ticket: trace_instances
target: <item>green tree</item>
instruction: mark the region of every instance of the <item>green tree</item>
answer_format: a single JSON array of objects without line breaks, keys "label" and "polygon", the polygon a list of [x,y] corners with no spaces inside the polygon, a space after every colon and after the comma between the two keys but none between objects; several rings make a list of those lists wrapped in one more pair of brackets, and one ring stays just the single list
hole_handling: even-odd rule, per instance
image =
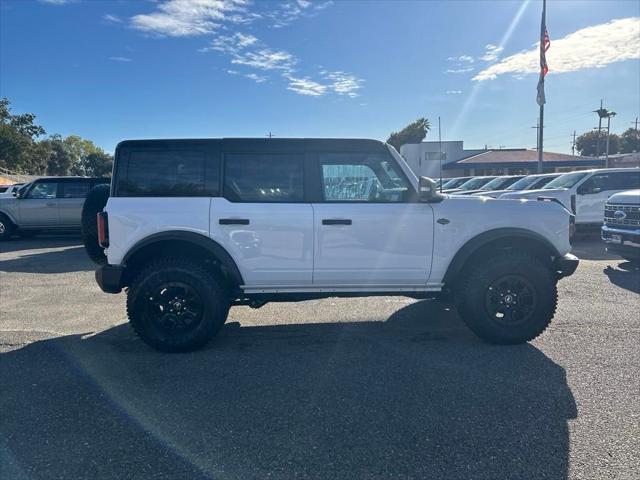
[{"label": "green tree", "polygon": [[[576,147],[579,153],[584,156],[597,156],[598,132],[596,131],[589,131],[579,136],[576,140]],[[619,149],[620,137],[615,134],[611,134],[609,141],[609,154],[618,153]],[[600,133],[600,147],[599,151],[600,155],[604,155],[606,152],[606,145],[607,139],[606,130]]]},{"label": "green tree", "polygon": [[63,140],[63,145],[71,159],[72,163],[70,171],[71,175],[91,175],[90,168],[87,162],[88,156],[92,154],[104,153],[101,149],[94,144],[91,140],[84,139],[76,135],[70,135]]},{"label": "green tree", "polygon": [[58,133],[41,142],[49,145],[50,149],[50,155],[47,164],[47,175],[69,175],[73,163],[73,159],[66,149],[62,138]]},{"label": "green tree", "polygon": [[640,152],[640,131],[634,128],[628,128],[620,137],[620,153],[625,153]]},{"label": "green tree", "polygon": [[419,118],[398,132],[392,132],[386,142],[396,148],[396,150],[400,151],[400,147],[405,144],[414,143],[420,143],[426,137],[427,133],[430,129],[430,121],[426,118]]},{"label": "green tree", "polygon": [[113,158],[111,155],[101,150],[89,154],[86,158],[86,174],[90,176],[99,177],[106,177],[111,176],[113,162]]},{"label": "green tree", "polygon": [[37,138],[45,134],[44,128],[34,123],[36,116],[30,113],[22,114],[12,114],[10,102],[6,97],[0,100],[0,166],[20,172],[29,173],[38,173],[28,170],[34,165],[38,165],[42,163],[43,158],[32,158],[31,155],[38,155],[42,153],[41,149],[34,148]]}]

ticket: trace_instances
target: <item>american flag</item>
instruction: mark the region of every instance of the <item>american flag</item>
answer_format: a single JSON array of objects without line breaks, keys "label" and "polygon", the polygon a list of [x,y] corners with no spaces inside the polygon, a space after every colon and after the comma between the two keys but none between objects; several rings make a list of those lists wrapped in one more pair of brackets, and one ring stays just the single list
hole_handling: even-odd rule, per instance
[{"label": "american flag", "polygon": [[540,75],[537,90],[537,103],[541,106],[546,103],[544,87],[544,81],[545,77],[548,72],[548,65],[546,59],[546,53],[550,47],[550,41],[546,25],[546,0],[543,0],[543,8],[541,24],[540,45],[539,49],[540,51]]}]

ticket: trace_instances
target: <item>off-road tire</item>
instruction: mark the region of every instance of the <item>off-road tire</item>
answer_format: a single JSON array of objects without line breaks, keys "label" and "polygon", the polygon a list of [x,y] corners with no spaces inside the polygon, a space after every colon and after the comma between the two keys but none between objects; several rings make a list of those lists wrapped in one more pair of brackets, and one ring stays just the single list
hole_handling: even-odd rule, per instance
[{"label": "off-road tire", "polygon": [[[127,312],[131,326],[142,340],[155,349],[166,352],[186,352],[199,349],[209,342],[217,333],[225,322],[229,311],[229,296],[222,284],[212,273],[190,260],[179,258],[167,258],[156,260],[147,266],[131,283],[127,292]],[[161,310],[153,303],[158,301],[158,291],[168,291],[166,285],[186,285],[194,290],[201,301],[202,306],[200,319],[188,331],[168,333],[161,325],[164,312],[169,310]]]},{"label": "off-road tire", "polygon": [[10,239],[13,233],[15,228],[13,224],[9,218],[5,214],[0,213],[0,241],[6,240]]},{"label": "off-road tire", "polygon": [[81,234],[86,253],[93,262],[99,265],[103,265],[107,263],[107,258],[102,247],[98,244],[97,223],[97,214],[103,211],[109,197],[110,187],[107,183],[96,186],[90,190],[83,205],[81,221]]},{"label": "off-road tire", "polygon": [[[456,302],[458,311],[462,319],[473,332],[486,342],[497,344],[517,344],[529,341],[540,335],[548,326],[555,313],[557,302],[557,280],[550,268],[539,259],[525,253],[512,252],[508,253],[498,253],[473,263],[462,272],[462,279],[456,290]],[[506,278],[527,285],[529,301],[522,300],[519,308],[527,308],[529,313],[522,316],[521,323],[509,324],[508,314],[501,318],[487,305],[494,304],[497,297],[500,301],[500,308],[504,308],[502,301],[503,297],[499,293]],[[518,299],[525,299],[524,295]]]}]

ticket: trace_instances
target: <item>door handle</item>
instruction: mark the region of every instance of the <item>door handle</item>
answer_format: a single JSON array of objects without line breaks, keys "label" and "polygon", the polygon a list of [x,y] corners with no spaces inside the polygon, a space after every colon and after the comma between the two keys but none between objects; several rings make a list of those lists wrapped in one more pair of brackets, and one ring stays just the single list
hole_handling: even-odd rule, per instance
[{"label": "door handle", "polygon": [[249,219],[224,218],[219,219],[219,224],[222,225],[249,225],[250,222]]},{"label": "door handle", "polygon": [[323,225],[352,225],[352,220],[350,219],[323,219],[322,222]]}]

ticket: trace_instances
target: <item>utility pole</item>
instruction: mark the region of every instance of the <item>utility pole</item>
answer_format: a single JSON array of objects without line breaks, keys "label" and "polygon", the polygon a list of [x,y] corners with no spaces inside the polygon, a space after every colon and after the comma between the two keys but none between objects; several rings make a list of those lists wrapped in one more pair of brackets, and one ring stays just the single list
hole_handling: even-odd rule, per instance
[{"label": "utility pole", "polygon": [[615,116],[617,112],[607,112],[607,134],[606,149],[605,164],[605,168],[609,168],[609,154],[610,134],[610,123],[611,117]]},{"label": "utility pole", "polygon": [[603,112],[604,114],[606,111],[603,107],[603,101],[601,98],[600,108],[594,112],[598,114],[599,118],[598,133],[597,137],[596,152],[596,157],[599,158],[600,152],[600,140],[602,125],[602,118],[604,118]]},{"label": "utility pole", "polygon": [[532,126],[531,128],[536,129],[536,150],[539,150],[539,144],[540,136],[539,132],[540,126],[539,120],[537,120],[537,122],[536,126]]},{"label": "utility pole", "polygon": [[573,133],[572,150],[572,156],[575,156],[576,138],[576,132],[575,129]]},{"label": "utility pole", "polygon": [[439,115],[438,117],[438,128],[439,150],[439,172],[440,182],[439,180],[440,191],[442,194],[442,160],[443,154],[442,150],[441,129],[441,120]]},{"label": "utility pole", "polygon": [[266,136],[270,139],[275,136],[270,130]]},{"label": "utility pole", "polygon": [[635,122],[630,122],[633,124],[635,124],[635,129],[637,133],[638,130],[638,125],[639,121],[638,117],[636,117]]}]

